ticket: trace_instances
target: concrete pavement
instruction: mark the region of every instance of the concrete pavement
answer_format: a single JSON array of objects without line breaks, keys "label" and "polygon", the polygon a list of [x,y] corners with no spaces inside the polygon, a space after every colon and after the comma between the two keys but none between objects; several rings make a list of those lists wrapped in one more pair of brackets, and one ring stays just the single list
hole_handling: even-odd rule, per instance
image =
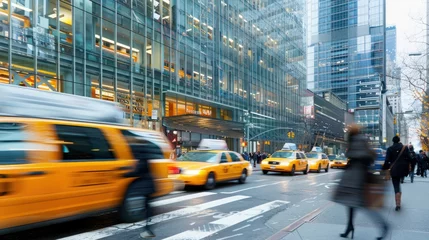
[{"label": "concrete pavement", "polygon": [[[394,209],[395,206],[393,188],[390,181],[388,185],[388,191],[385,198],[385,207],[381,212],[390,224],[391,230],[386,239],[391,240],[400,240],[404,239],[421,240],[429,240],[429,178],[416,177],[414,183],[411,183],[409,177],[402,186],[402,206],[401,211],[397,212]],[[283,237],[276,239],[290,240],[327,240],[344,239],[339,237],[340,233],[344,232],[347,219],[347,210],[344,206],[333,203],[316,217],[307,221],[301,221],[301,225],[292,231],[287,232],[288,229],[284,228],[284,234],[276,234]],[[380,232],[377,227],[377,223],[372,220],[364,210],[360,210],[355,217],[355,232],[354,239],[362,240],[373,239],[380,236]]]}]

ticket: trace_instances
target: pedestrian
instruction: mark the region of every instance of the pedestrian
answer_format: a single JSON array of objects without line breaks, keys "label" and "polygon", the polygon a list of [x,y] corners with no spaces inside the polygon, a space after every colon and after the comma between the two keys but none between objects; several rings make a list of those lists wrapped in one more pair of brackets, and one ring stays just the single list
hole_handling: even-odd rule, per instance
[{"label": "pedestrian", "polygon": [[257,163],[260,164],[261,163],[262,155],[260,151],[258,151],[257,156]]},{"label": "pedestrian", "polygon": [[130,144],[131,148],[134,158],[138,160],[136,170],[126,175],[128,177],[139,177],[134,184],[136,184],[136,188],[140,189],[141,194],[144,200],[145,198],[145,203],[142,210],[145,215],[146,221],[146,225],[140,235],[143,238],[152,238],[156,236],[151,230],[149,226],[150,219],[152,215],[151,207],[149,203],[151,199],[150,195],[155,192],[155,188],[154,179],[151,173],[149,161],[151,158],[151,156],[147,154],[147,148],[151,147],[146,144],[136,143]]},{"label": "pedestrian", "polygon": [[422,174],[421,175],[422,177],[427,178],[427,171],[429,167],[429,159],[426,154],[426,153],[422,151],[421,156],[421,170]]},{"label": "pedestrian", "polygon": [[255,168],[258,160],[258,154],[255,152],[254,152],[252,157],[253,159],[253,165]]},{"label": "pedestrian", "polygon": [[421,176],[422,172],[421,170],[422,162],[422,156],[423,150],[420,150],[418,155],[417,153],[417,176]]},{"label": "pedestrian", "polygon": [[[376,155],[368,143],[367,139],[362,135],[359,125],[351,125],[348,130],[349,135],[348,138],[348,147],[345,156],[350,159],[349,166],[345,171],[333,196],[333,201],[344,205],[348,207],[348,222],[346,230],[344,233],[340,234],[340,237],[347,238],[350,233],[353,239],[354,229],[353,218],[355,211],[355,209],[364,208],[368,206],[367,196],[365,190],[369,182],[369,171],[370,167],[374,162]],[[381,239],[385,238],[388,232],[388,225],[386,221],[380,213],[374,209],[368,209],[368,212],[371,217],[382,226],[382,236],[376,239]]]},{"label": "pedestrian", "polygon": [[395,211],[399,211],[401,208],[401,197],[402,193],[401,191],[400,182],[401,178],[407,175],[409,171],[411,160],[411,156],[407,146],[400,143],[400,138],[396,135],[392,140],[394,144],[387,149],[385,162],[383,166],[383,170],[388,170],[386,179],[391,178],[393,184],[395,195],[395,200],[396,206]]},{"label": "pedestrian", "polygon": [[410,153],[411,157],[411,168],[409,173],[411,181],[411,183],[413,183],[415,174],[415,168],[417,164],[417,154],[416,154],[412,145],[410,145],[409,148]]}]

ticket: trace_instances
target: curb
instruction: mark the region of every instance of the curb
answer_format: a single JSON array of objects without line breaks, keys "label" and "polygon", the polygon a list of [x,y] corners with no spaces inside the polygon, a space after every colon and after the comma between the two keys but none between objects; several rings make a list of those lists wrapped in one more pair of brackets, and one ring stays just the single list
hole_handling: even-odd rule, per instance
[{"label": "curb", "polygon": [[329,202],[324,205],[316,209],[297,220],[279,231],[273,235],[266,239],[267,240],[280,240],[296,230],[304,224],[311,221],[333,204],[332,202]]}]

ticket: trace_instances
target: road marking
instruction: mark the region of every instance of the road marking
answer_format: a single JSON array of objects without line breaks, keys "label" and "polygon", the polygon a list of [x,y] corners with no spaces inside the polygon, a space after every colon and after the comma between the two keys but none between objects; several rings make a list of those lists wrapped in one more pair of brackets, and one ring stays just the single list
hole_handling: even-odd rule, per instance
[{"label": "road marking", "polygon": [[200,193],[193,194],[189,195],[186,195],[178,197],[161,200],[153,202],[151,204],[152,207],[157,207],[161,206],[175,203],[189,200],[197,198],[204,197],[212,195],[214,195],[217,193],[209,192],[202,192]]},{"label": "road marking", "polygon": [[169,195],[173,195],[183,193],[186,191],[174,191],[170,193],[169,194]]},{"label": "road marking", "polygon": [[267,179],[261,179],[257,180],[252,181],[254,182],[258,182],[267,181]]},{"label": "road marking", "polygon": [[234,194],[240,192],[249,190],[263,187],[275,185],[282,183],[285,183],[289,181],[280,181],[278,182],[277,182],[269,184],[260,185],[239,190],[230,192],[220,192],[223,194]]},{"label": "road marking", "polygon": [[317,182],[313,182],[313,183],[308,184],[311,186],[317,184]]},{"label": "road marking", "polygon": [[233,232],[235,232],[243,229],[251,226],[251,224],[248,224],[244,226],[233,230]]},{"label": "road marking", "polygon": [[264,229],[262,228],[256,228],[258,229],[254,229],[253,232],[254,232]]},{"label": "road marking", "polygon": [[260,205],[256,207],[245,210],[235,214],[212,222],[208,224],[208,229],[203,232],[200,230],[189,230],[165,239],[166,240],[179,240],[192,239],[197,240],[201,239],[206,238],[223,230],[230,227],[264,213],[282,206],[289,203],[289,202],[277,200],[271,202]]},{"label": "road marking", "polygon": [[191,225],[191,226],[195,224],[195,222],[193,222],[189,224]]},{"label": "road marking", "polygon": [[260,218],[264,217],[265,216],[262,215],[258,216],[247,221],[248,222],[252,222]]},{"label": "road marking", "polygon": [[[249,196],[237,195],[229,197],[212,201],[205,203],[169,212],[152,217],[148,223],[148,225],[151,225],[167,221],[173,219],[186,216],[201,211],[219,206],[233,202],[245,199],[250,198]],[[137,229],[142,227],[146,225],[146,221],[142,221],[137,223],[131,224],[126,224],[127,228],[119,228],[125,224],[120,224],[102,229],[96,230],[60,239],[63,240],[95,240],[110,236],[129,230]]]},{"label": "road marking", "polygon": [[241,233],[240,234],[236,234],[231,236],[226,237],[217,239],[218,240],[222,240],[229,239],[235,237],[244,235]]}]

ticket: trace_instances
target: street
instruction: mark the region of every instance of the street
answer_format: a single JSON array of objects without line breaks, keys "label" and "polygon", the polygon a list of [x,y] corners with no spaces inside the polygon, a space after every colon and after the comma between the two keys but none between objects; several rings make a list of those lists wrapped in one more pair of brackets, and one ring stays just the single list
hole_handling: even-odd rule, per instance
[{"label": "street", "polygon": [[[284,239],[288,240],[321,239],[340,239],[339,234],[345,230],[346,212],[344,207],[330,202],[331,194],[340,178],[343,170],[331,169],[328,173],[310,173],[306,175],[298,174],[292,177],[276,173],[270,173],[264,176],[261,171],[257,171],[242,185],[235,182],[221,183],[212,191],[207,191],[197,188],[192,188],[173,193],[153,201],[154,215],[150,223],[158,239]],[[5,240],[23,239],[42,240],[56,239],[73,240],[90,240],[103,239],[107,240],[122,239],[140,239],[139,234],[144,223],[128,224],[117,223],[113,213],[17,233],[1,237]],[[384,212],[392,224],[393,231],[387,239],[404,239],[406,235],[410,239],[429,239],[429,225],[425,224],[429,211],[429,207],[424,199],[420,198],[416,195],[420,193],[428,199],[427,191],[417,191],[423,186],[429,186],[429,181],[418,177],[413,185],[408,182],[403,185],[404,195],[402,212],[396,213],[393,209],[393,198],[389,192],[386,196],[386,203],[390,203]],[[356,218],[356,228],[355,239],[375,239],[379,234],[374,224],[366,215],[359,212]],[[407,194],[408,190],[414,194]],[[409,203],[416,204],[410,207]]]}]

